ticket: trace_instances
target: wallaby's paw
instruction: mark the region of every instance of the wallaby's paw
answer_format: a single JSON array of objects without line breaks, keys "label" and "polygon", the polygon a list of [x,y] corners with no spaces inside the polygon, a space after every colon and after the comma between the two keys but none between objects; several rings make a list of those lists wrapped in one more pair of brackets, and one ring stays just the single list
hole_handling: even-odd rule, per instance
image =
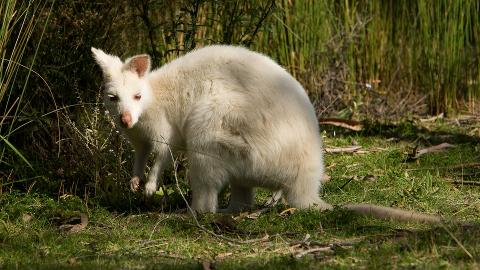
[{"label": "wallaby's paw", "polygon": [[139,191],[139,190],[141,186],[141,181],[140,177],[136,176],[134,176],[130,181],[130,187],[132,192],[136,192]]},{"label": "wallaby's paw", "polygon": [[151,181],[150,181],[145,184],[145,189],[144,193],[146,197],[151,197],[157,190],[157,184],[155,182]]}]

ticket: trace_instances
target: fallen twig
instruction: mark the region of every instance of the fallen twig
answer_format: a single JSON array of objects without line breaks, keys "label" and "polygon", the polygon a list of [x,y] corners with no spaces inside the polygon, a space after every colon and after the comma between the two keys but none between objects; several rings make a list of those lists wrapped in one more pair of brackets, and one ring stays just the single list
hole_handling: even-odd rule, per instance
[{"label": "fallen twig", "polygon": [[444,113],[440,113],[439,115],[433,116],[429,118],[424,119],[420,119],[420,122],[434,122],[438,119],[443,119],[444,117]]},{"label": "fallen twig", "polygon": [[294,256],[296,258],[300,258],[308,254],[319,252],[328,252],[332,251],[332,252],[336,249],[334,248],[343,247],[350,247],[354,245],[356,243],[348,242],[344,242],[325,244],[321,244],[314,242],[310,242],[310,245],[319,245],[316,247],[310,248],[296,253]]},{"label": "fallen twig", "polygon": [[411,160],[415,160],[419,158],[421,156],[428,153],[437,152],[442,151],[448,148],[456,147],[457,146],[447,143],[441,143],[441,144],[425,148],[418,150],[416,146],[413,151],[409,156],[409,157]]},{"label": "fallen twig", "polygon": [[337,147],[329,148],[331,147],[324,148],[324,151],[327,153],[353,153],[358,151],[358,150],[362,148],[361,146],[351,146],[347,147]]}]

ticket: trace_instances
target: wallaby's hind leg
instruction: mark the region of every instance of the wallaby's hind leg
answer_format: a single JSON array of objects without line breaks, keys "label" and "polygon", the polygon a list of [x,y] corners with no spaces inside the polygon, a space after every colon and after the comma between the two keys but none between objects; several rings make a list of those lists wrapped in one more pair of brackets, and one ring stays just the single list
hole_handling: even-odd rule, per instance
[{"label": "wallaby's hind leg", "polygon": [[333,209],[331,205],[325,202],[319,197],[320,185],[320,180],[316,174],[298,174],[296,182],[295,182],[282,190],[286,200],[289,205],[296,208],[307,208],[313,206],[321,210]]},{"label": "wallaby's hind leg", "polygon": [[223,211],[228,212],[237,212],[248,209],[252,208],[254,202],[255,194],[254,189],[251,187],[245,187],[233,184],[231,184],[231,196],[229,204],[229,206]]},{"label": "wallaby's hind leg", "polygon": [[192,208],[199,213],[212,212],[212,213],[216,212],[218,205],[218,194],[223,186],[228,180],[228,174],[225,169],[219,166],[220,161],[202,154],[191,154],[189,157],[189,161],[191,165],[190,170],[190,184],[192,191]]}]

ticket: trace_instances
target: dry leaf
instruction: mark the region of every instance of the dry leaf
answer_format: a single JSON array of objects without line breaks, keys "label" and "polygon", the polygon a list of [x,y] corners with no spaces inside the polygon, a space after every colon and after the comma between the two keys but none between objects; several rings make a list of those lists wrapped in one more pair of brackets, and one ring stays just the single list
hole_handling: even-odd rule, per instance
[{"label": "dry leaf", "polygon": [[299,209],[296,208],[289,208],[285,210],[280,213],[279,216],[285,217],[291,215],[296,211]]}]

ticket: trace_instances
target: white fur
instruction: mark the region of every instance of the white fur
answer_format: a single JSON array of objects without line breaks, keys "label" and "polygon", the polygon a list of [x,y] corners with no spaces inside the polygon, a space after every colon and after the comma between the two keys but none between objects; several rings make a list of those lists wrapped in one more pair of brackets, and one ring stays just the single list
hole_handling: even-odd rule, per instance
[{"label": "white fur", "polygon": [[[232,195],[228,210],[235,211],[250,207],[254,200],[254,187],[261,187],[282,191],[286,200],[292,207],[305,208],[315,204],[324,209],[332,207],[319,198],[319,190],[324,168],[323,163],[321,138],[314,109],[303,88],[290,74],[269,58],[241,47],[225,46],[209,46],[189,53],[142,77],[124,67],[129,62],[122,63],[117,57],[106,54],[102,51],[92,48],[95,58],[103,71],[106,82],[106,96],[110,93],[118,96],[119,100],[113,103],[105,99],[107,108],[114,114],[121,115],[127,110],[132,116],[133,127],[123,130],[135,147],[134,179],[143,175],[148,154],[152,151],[156,154],[156,160],[149,174],[145,187],[145,195],[152,195],[157,188],[157,182],[163,170],[171,161],[168,145],[174,151],[185,151],[190,165],[190,182],[193,198],[192,207],[199,212],[217,212],[217,196],[222,187],[230,183]],[[132,98],[138,91],[143,98],[137,101]]]}]

